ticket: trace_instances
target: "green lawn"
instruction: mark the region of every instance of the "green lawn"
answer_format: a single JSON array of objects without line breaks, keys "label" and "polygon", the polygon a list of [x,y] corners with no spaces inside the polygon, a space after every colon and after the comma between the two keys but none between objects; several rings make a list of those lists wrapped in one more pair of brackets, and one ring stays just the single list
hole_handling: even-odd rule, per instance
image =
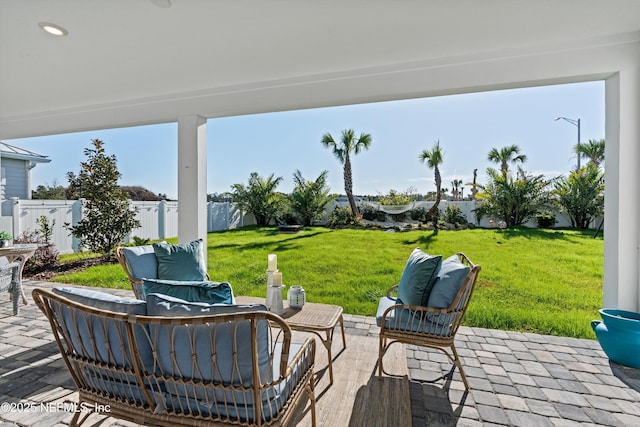
[{"label": "green lawn", "polygon": [[[478,229],[458,231],[416,231],[397,233],[368,230],[335,230],[317,227],[308,229],[298,234],[278,234],[274,228],[249,228],[213,233],[208,236],[208,270],[212,280],[231,282],[236,295],[265,296],[267,253],[278,254],[278,265],[286,285],[302,285],[306,291],[308,301],[342,305],[346,313],[375,316],[378,299],[385,294],[387,289],[398,282],[407,258],[416,246],[432,254],[441,254],[445,257],[461,250],[482,267],[477,287],[465,319],[465,325],[497,329],[524,331],[582,338],[596,338],[589,324],[590,320],[599,318],[598,310],[602,304],[603,258],[603,237],[593,238],[593,231],[521,229],[499,230]],[[87,271],[55,277],[55,281],[103,287],[129,288],[126,277],[119,264],[91,267]]]}]

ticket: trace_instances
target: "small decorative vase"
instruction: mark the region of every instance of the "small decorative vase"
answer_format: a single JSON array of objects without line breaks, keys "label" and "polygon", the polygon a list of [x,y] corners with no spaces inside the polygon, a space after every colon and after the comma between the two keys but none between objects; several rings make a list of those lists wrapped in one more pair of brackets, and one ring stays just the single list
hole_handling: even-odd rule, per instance
[{"label": "small decorative vase", "polygon": [[288,292],[288,303],[291,308],[296,309],[302,309],[305,303],[306,299],[306,295],[304,289],[300,286],[291,286]]},{"label": "small decorative vase", "polygon": [[592,320],[591,325],[603,350],[612,362],[629,367],[640,369],[640,323],[640,314],[623,310],[607,309],[599,309],[603,322]]}]

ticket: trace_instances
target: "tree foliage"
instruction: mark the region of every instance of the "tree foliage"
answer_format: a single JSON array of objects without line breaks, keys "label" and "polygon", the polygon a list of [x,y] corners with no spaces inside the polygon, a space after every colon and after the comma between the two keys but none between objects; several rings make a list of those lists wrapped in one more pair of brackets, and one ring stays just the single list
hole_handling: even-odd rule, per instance
[{"label": "tree foliage", "polygon": [[264,226],[269,224],[272,220],[276,218],[284,203],[284,197],[275,190],[282,180],[282,177],[275,178],[273,173],[266,180],[260,176],[256,172],[252,172],[249,178],[248,185],[237,183],[231,186],[231,194],[239,209],[247,213],[251,213],[255,216],[257,225]]},{"label": "tree foliage", "polygon": [[359,216],[359,212],[353,194],[353,185],[351,159],[350,158],[351,153],[357,155],[361,151],[369,148],[372,141],[371,135],[366,133],[361,133],[357,138],[353,129],[342,130],[341,139],[337,142],[330,133],[324,134],[320,142],[327,148],[330,148],[335,156],[343,166],[343,171],[345,192],[349,202],[352,212],[355,217]]},{"label": "tree foliage", "polygon": [[554,184],[556,200],[561,209],[570,216],[572,227],[584,229],[588,228],[592,220],[604,213],[604,172],[597,167],[594,161],[584,167],[571,173],[568,178],[564,177],[559,178]]},{"label": "tree foliage", "polygon": [[524,154],[520,154],[520,148],[516,145],[512,145],[510,146],[506,146],[500,149],[492,148],[488,154],[488,160],[492,162],[496,163],[500,165],[500,170],[503,175],[506,175],[509,169],[509,163],[525,163],[528,157]]},{"label": "tree foliage", "polygon": [[505,222],[508,227],[518,226],[523,224],[535,216],[537,212],[548,206],[549,202],[549,196],[548,187],[550,182],[544,179],[544,175],[533,176],[528,174],[519,167],[517,174],[499,172],[492,168],[488,168],[489,183],[476,195],[480,203],[475,211],[478,219],[487,216],[492,216]]},{"label": "tree foliage", "polygon": [[604,138],[599,140],[590,140],[586,143],[578,143],[576,147],[576,151],[578,155],[581,155],[589,159],[589,162],[594,164],[597,168],[604,162],[605,158],[605,142]]},{"label": "tree foliage", "polygon": [[86,148],[84,152],[87,158],[86,162],[81,162],[81,169],[77,176],[72,172],[67,173],[70,193],[76,197],[85,199],[83,218],[74,226],[66,225],[73,236],[79,239],[82,246],[92,251],[104,254],[111,253],[135,227],[140,227],[140,223],[135,218],[135,212],[130,209],[129,202],[126,195],[117,184],[121,175],[118,169],[115,155],[107,156],[102,141],[98,139],[92,140],[93,148]]},{"label": "tree foliage", "polygon": [[324,169],[315,181],[308,181],[303,178],[300,170],[295,170],[293,177],[295,186],[289,197],[291,207],[301,224],[305,226],[313,225],[314,221],[321,219],[327,205],[332,199],[330,195],[330,190],[327,184],[328,171]]},{"label": "tree foliage", "polygon": [[54,180],[52,184],[38,185],[35,190],[32,191],[32,199],[47,200],[66,200],[66,195],[67,189],[59,184]]}]

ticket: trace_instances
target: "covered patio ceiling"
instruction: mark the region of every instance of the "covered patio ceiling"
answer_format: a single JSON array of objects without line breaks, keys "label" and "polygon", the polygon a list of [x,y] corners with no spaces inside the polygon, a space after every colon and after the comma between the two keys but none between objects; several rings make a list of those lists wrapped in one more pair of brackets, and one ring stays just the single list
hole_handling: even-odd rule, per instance
[{"label": "covered patio ceiling", "polygon": [[[207,118],[261,112],[387,100],[531,85],[532,81],[492,79],[490,75],[458,75],[443,71],[453,66],[475,64],[480,67],[488,60],[530,56],[542,52],[561,52],[585,45],[617,44],[640,33],[640,2],[629,0],[486,0],[370,1],[318,0],[304,1],[270,0],[89,0],[0,0],[0,135],[2,139],[176,121],[179,117],[194,114]],[[40,29],[39,22],[50,22],[66,28],[68,35],[56,38]],[[598,74],[577,76],[573,81],[605,77]],[[389,84],[381,85],[379,78],[394,75]],[[424,71],[422,78],[412,77],[416,70]]]},{"label": "covered patio ceiling", "polygon": [[[603,306],[640,312],[640,57],[640,2],[635,0],[402,0],[391,1],[333,0],[288,1],[284,0],[0,0],[0,139],[6,139],[169,122],[178,122],[178,160],[179,238],[183,241],[206,236],[206,219],[202,208],[206,200],[206,119],[227,116],[575,82],[601,80],[605,82],[606,133],[605,266]],[[45,33],[38,24],[45,22],[61,25],[69,33],[61,38]]]}]

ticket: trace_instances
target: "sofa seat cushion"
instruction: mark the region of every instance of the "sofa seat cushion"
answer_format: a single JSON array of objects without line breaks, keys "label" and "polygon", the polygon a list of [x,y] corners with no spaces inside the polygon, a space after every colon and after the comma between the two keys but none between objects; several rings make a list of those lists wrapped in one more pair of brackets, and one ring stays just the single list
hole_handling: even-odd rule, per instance
[{"label": "sofa seat cushion", "polygon": [[[210,418],[230,419],[243,422],[256,423],[256,417],[252,388],[232,390],[213,390],[209,388],[203,393],[197,393],[204,390],[205,384],[187,387],[180,383],[174,383],[165,381],[166,389],[164,405],[167,411],[183,413]],[[273,355],[272,384],[267,386],[262,390],[260,406],[263,422],[268,421],[277,416],[305,373],[302,368],[313,361],[302,361],[298,364],[294,365],[292,373],[281,382],[274,384],[279,378],[279,366],[281,358],[282,346],[278,343],[274,348]],[[289,353],[289,366],[302,348],[302,344],[291,343]]]},{"label": "sofa seat cushion", "polygon": [[[149,325],[150,337],[157,359],[155,365],[147,365],[147,372],[151,372],[154,368],[157,374],[166,377],[184,377],[194,380],[213,381],[246,386],[253,383],[253,358],[250,322],[246,319],[233,322],[212,323],[193,325]],[[260,304],[254,305],[236,305],[198,304],[160,295],[149,294],[148,315],[177,317],[218,314],[229,314],[260,311],[267,311],[266,306]],[[262,320],[258,322],[256,338],[260,378],[267,376],[270,356],[270,330],[268,321]],[[201,397],[201,390],[196,394]]]},{"label": "sofa seat cushion", "polygon": [[[454,318],[453,315],[421,312],[404,308],[397,308],[390,311],[384,319],[384,323],[385,329],[398,331],[415,332],[439,336],[450,336],[451,324]],[[384,312],[389,308],[397,304],[402,304],[402,301],[385,296],[380,299],[376,315],[376,322],[378,326],[382,327],[382,321]]]},{"label": "sofa seat cushion", "polygon": [[180,281],[155,279],[155,280],[145,278],[143,281],[143,289],[145,295],[153,293],[166,295],[178,298],[185,301],[196,302],[227,304],[233,303],[233,294],[231,286],[228,282],[190,281]]},{"label": "sofa seat cushion", "polygon": [[432,256],[424,252],[420,248],[416,248],[411,254],[408,259],[402,274],[398,287],[398,296],[405,304],[419,306],[426,306],[430,291],[436,280],[438,272],[440,269],[442,258],[440,255]]},{"label": "sofa seat cushion", "polygon": [[192,281],[201,281],[206,279],[206,264],[204,256],[204,244],[202,238],[186,244],[172,244],[164,242],[154,243],[152,246],[157,259],[158,267],[157,278],[165,280]]}]

